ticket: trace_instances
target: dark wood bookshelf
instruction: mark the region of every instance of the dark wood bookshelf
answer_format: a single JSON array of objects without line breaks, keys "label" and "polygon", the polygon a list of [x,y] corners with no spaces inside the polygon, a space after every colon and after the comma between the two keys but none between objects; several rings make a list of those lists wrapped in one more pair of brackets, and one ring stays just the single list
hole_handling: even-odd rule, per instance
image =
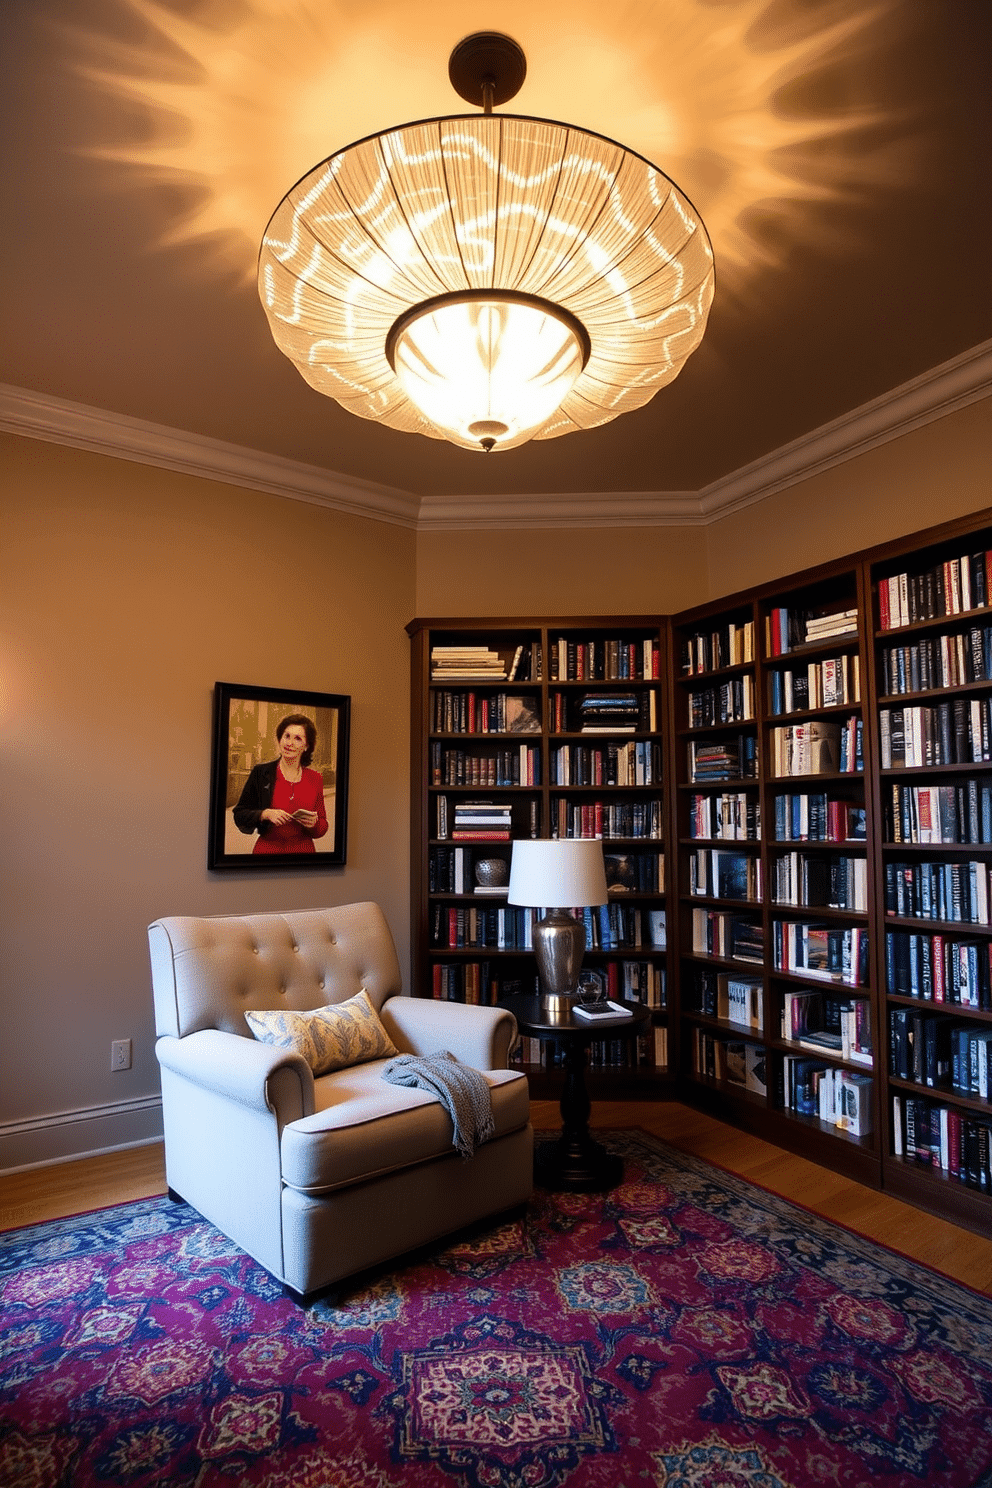
[{"label": "dark wood bookshelf", "polygon": [[[428,851],[436,846],[436,796],[470,789],[430,785],[430,745],[491,746],[498,735],[430,732],[431,645],[485,644],[511,657],[520,643],[542,648],[541,677],[473,686],[531,694],[540,709],[540,733],[513,737],[539,746],[541,779],[523,793],[538,804],[538,836],[551,835],[556,805],[657,801],[663,836],[605,839],[606,853],[660,852],[666,893],[617,895],[634,910],[667,909],[667,945],[588,950],[585,966],[644,961],[665,971],[666,1005],[651,1020],[667,1029],[667,1064],[592,1068],[589,1086],[595,1097],[675,1096],[796,1153],[983,1234],[992,1234],[992,1190],[980,1186],[992,1136],[992,1103],[942,1077],[930,1084],[893,1075],[893,1009],[977,1033],[992,1030],[992,925],[886,912],[886,865],[992,863],[992,841],[894,841],[886,823],[921,810],[920,791],[951,789],[979,836],[991,837],[992,800],[981,821],[981,788],[992,783],[992,759],[882,769],[880,712],[959,702],[971,725],[973,703],[986,704],[992,737],[992,645],[972,638],[992,625],[992,514],[990,509],[672,615],[425,619],[412,621],[412,909],[415,992],[431,996],[434,963],[491,961],[531,989],[536,972],[529,952],[432,946],[431,915],[435,902],[470,904],[474,896],[428,891]],[[652,743],[660,746],[662,778],[647,786],[559,785],[550,779],[551,754],[565,746],[595,747],[610,736],[582,734],[574,724],[573,701],[600,684],[604,691],[657,689]],[[859,911],[775,901],[776,862],[789,853],[856,858],[866,862],[868,904]],[[827,980],[775,965],[775,921],[868,935],[867,977],[862,984]],[[844,1059],[842,1050],[813,1050],[782,1034],[787,994],[812,993],[815,1011],[834,1013],[822,1004],[867,1005],[874,1063]],[[860,770],[775,775],[774,731],[853,718],[860,724]],[[857,1086],[871,1120],[859,1135],[787,1102],[785,1079],[797,1060],[813,1061]],[[916,991],[899,986],[904,960],[890,974],[889,957],[907,950],[886,936],[937,937],[946,958],[950,944],[979,947],[955,952],[962,970],[978,979],[980,1006],[934,1000],[918,951]],[[570,643],[653,640],[660,660],[656,677],[612,680],[551,676],[551,650],[566,661]],[[690,894],[690,860],[713,849],[761,861],[762,900]],[[760,927],[764,949],[761,962],[694,951],[693,910],[742,919]],[[776,837],[776,797],[807,797],[807,812],[833,801],[844,831],[864,826],[864,837]],[[923,664],[911,648],[942,645],[961,657],[984,646],[981,675],[914,690],[888,690]],[[846,657],[850,700],[772,712],[773,702],[795,694],[795,674]],[[721,976],[761,983],[761,1029],[701,1011],[696,1001]],[[692,836],[698,797],[719,800],[744,834],[749,813],[760,807],[761,835]],[[691,779],[690,745],[733,750],[755,773],[736,778]],[[727,1058],[714,1044],[750,1047],[765,1088],[753,1089],[713,1070]],[[856,610],[856,630],[824,636],[814,619]],[[690,725],[690,695],[711,691],[712,722]],[[560,1072],[529,1064],[535,1095],[554,1093]],[[516,786],[471,788],[487,797],[525,799]],[[963,1174],[950,1147],[966,1124],[968,1145]],[[754,717],[718,717],[720,707],[737,708],[742,697],[751,701]],[[906,603],[908,624],[882,626],[900,602]],[[514,836],[521,834],[530,816],[514,811]],[[952,613],[939,613],[942,590],[951,595]],[[812,685],[825,686],[834,669],[813,674]],[[971,609],[952,610],[962,587]],[[555,694],[566,713],[555,730]],[[860,696],[852,698],[855,656]],[[992,919],[992,884],[985,886]],[[713,1068],[699,1067],[700,1050]]]}]

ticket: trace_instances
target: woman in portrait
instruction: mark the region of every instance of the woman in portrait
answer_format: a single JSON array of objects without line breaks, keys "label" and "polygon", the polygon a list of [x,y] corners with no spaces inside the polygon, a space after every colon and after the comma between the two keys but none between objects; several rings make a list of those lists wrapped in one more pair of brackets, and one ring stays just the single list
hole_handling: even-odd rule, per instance
[{"label": "woman in portrait", "polygon": [[258,833],[252,855],[315,853],[314,840],[325,835],[328,829],[321,772],[310,767],[316,745],[316,728],[311,719],[302,714],[289,714],[280,721],[276,730],[280,758],[257,765],[252,769],[233,811],[235,825],[244,834]]}]

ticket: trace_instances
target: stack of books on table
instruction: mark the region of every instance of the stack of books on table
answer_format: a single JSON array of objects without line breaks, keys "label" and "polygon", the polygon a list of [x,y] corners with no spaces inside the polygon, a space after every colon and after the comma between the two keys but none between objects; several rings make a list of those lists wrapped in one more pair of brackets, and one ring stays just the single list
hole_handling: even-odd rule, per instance
[{"label": "stack of books on table", "polygon": [[503,681],[507,679],[506,663],[499,653],[484,645],[449,646],[435,645],[431,651],[431,681],[471,680],[476,681]]},{"label": "stack of books on table", "polygon": [[487,802],[467,802],[456,804],[454,814],[453,840],[470,841],[508,841],[511,837],[511,807]]}]

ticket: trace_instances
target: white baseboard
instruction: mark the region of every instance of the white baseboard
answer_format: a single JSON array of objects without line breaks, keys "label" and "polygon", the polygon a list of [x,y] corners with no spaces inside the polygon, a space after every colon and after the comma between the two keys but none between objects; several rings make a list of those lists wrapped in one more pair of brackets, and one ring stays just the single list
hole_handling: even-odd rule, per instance
[{"label": "white baseboard", "polygon": [[156,1095],[74,1110],[52,1113],[19,1121],[0,1123],[0,1175],[83,1158],[160,1141],[163,1135],[161,1097]]}]

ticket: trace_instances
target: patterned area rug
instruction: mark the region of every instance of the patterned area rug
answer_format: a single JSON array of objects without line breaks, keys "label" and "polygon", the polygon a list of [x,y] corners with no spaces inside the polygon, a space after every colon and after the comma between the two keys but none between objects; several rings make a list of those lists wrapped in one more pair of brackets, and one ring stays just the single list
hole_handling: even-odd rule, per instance
[{"label": "patterned area rug", "polygon": [[536,1196],[524,1219],[479,1232],[303,1312],[265,1273],[190,1209],[157,1198],[1,1235],[0,1484],[8,1488],[60,1488],[64,1485],[195,1485],[199,1488],[380,1488],[401,1482],[411,1488],[846,1488],[992,1484],[992,1301],[637,1131],[607,1137],[627,1163],[624,1185],[606,1196]]}]

